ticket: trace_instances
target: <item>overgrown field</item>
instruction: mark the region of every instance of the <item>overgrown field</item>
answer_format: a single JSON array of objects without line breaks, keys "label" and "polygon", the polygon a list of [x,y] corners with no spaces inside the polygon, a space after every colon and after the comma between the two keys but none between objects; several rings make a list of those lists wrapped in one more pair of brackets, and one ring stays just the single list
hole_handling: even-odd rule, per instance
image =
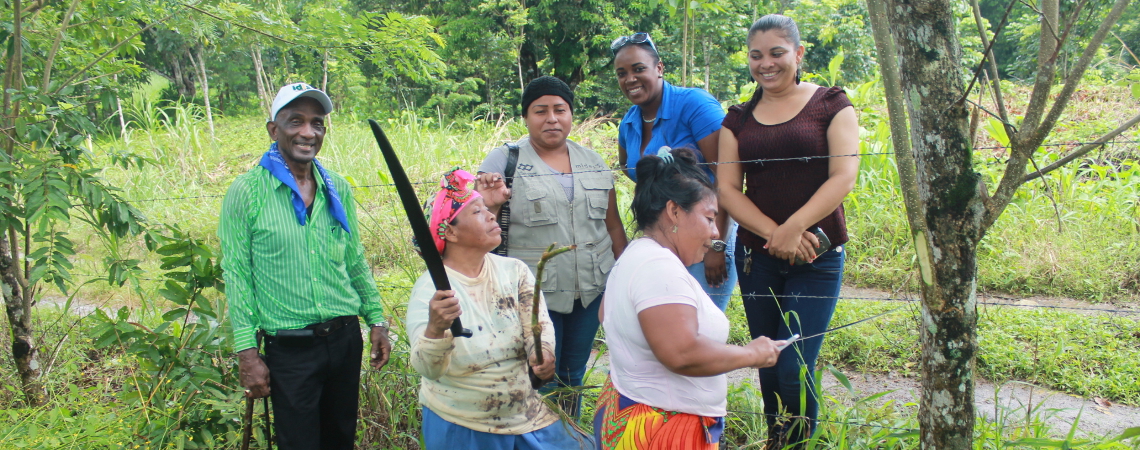
[{"label": "overgrown field", "polygon": [[[47,291],[36,316],[51,403],[44,408],[24,409],[10,360],[5,357],[0,382],[0,448],[236,448],[242,402],[226,337],[223,296],[211,288],[200,292],[214,306],[184,315],[167,313],[175,306],[158,290],[164,282],[161,256],[147,251],[141,242],[112,242],[79,233],[74,238],[78,254],[74,274],[95,281],[80,287],[71,301]],[[1082,165],[1072,165],[1024,188],[980,246],[978,289],[992,293],[1070,297],[1090,302],[1134,302],[1138,296],[1140,233],[1140,167],[1136,159],[1136,131]],[[168,248],[164,256],[181,252],[215,259],[217,216],[224,192],[235,176],[254,166],[269,144],[260,118],[221,118],[213,140],[193,107],[172,105],[152,111],[121,139],[94,142],[93,166],[107,165],[111,153],[130,152],[152,160],[142,169],[107,168],[105,175],[154,224],[175,224],[200,246]],[[382,373],[368,372],[363,383],[361,441],[366,448],[416,448],[418,436],[417,378],[406,363],[407,342],[400,327],[408,288],[424,268],[409,246],[410,233],[377,148],[363,121],[335,115],[321,155],[322,162],[355,183],[364,242],[398,337],[392,362]],[[980,309],[978,374],[993,380],[1026,380],[1080,396],[1098,396],[1133,405],[1140,403],[1140,315],[1087,313],[1059,310],[991,307]],[[846,203],[851,238],[846,276],[848,284],[887,290],[895,297],[914,298],[913,262],[894,165],[883,113],[873,106],[859,113],[864,127],[860,181]],[[421,198],[434,188],[439,173],[452,166],[475,168],[490,148],[526,134],[521,122],[448,122],[405,115],[383,123],[412,180],[423,180]],[[918,375],[917,303],[828,337],[820,369]],[[895,403],[881,406],[870,397],[842,403],[828,396],[817,448],[917,448],[916,420]],[[751,448],[764,436],[763,417],[747,413],[761,410],[759,392],[747,384],[731,390],[728,448]],[[1104,129],[1084,117],[1116,113],[1102,105],[1118,88],[1104,87],[1081,99],[1053,142],[1089,141]],[[571,139],[598,150],[611,164],[617,158],[615,121],[595,119],[577,125]],[[106,257],[141,259],[147,272],[132,274],[125,288],[112,288],[99,281]],[[1044,437],[1048,431],[1035,426],[1008,430],[985,424],[977,429],[982,448],[998,448],[1000,442]],[[841,301],[833,325],[849,323],[905,304],[850,299]],[[985,148],[977,151],[979,166],[993,187],[1003,162],[1001,149]],[[736,301],[729,310],[736,342],[747,340],[742,309]],[[619,203],[628,226],[632,183],[618,175]],[[1043,166],[1071,147],[1047,147],[1037,162]],[[1000,146],[1000,139],[981,127],[978,147]],[[587,384],[600,382],[605,376],[598,370],[589,375]],[[591,401],[582,422],[590,424]],[[106,311],[83,316],[94,306]],[[72,306],[70,313],[48,304]],[[855,100],[871,95],[852,91]],[[0,347],[8,348],[5,332]]]}]

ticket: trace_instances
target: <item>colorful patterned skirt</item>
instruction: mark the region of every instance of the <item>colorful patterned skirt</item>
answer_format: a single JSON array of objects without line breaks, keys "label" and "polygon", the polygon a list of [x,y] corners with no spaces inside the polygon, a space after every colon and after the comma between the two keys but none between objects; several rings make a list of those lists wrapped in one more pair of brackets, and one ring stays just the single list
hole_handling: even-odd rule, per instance
[{"label": "colorful patterned skirt", "polygon": [[599,397],[594,422],[595,438],[601,450],[717,450],[725,424],[724,417],[715,418],[664,410],[635,402],[617,391],[608,377]]}]

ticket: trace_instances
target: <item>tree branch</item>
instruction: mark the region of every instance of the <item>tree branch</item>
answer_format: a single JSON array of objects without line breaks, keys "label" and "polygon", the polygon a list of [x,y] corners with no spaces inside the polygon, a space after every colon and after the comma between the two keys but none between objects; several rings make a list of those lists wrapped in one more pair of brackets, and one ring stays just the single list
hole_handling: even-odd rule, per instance
[{"label": "tree branch", "polygon": [[1050,37],[1046,29],[1053,30],[1051,22],[1056,20],[1058,8],[1058,0],[1041,0],[1044,11],[1038,10],[1042,23],[1040,32],[1037,56],[1037,71],[1033,89],[1031,95],[1017,140],[1022,141],[1031,136],[1038,127],[1042,115],[1045,111],[1056,73],[1056,60],[1053,56],[1058,45],[1056,37]]},{"label": "tree branch", "polygon": [[42,8],[47,5],[47,0],[38,0],[27,6],[29,7],[23,9],[21,15],[25,16],[37,13]]},{"label": "tree branch", "polygon": [[1071,18],[1065,26],[1065,28],[1061,36],[1058,40],[1058,45],[1053,54],[1052,58],[1056,58],[1061,50],[1065,42],[1066,42],[1073,27],[1079,18],[1079,15],[1084,6],[1087,4],[1087,0],[1079,0],[1076,5],[1072,13]]},{"label": "tree branch", "polygon": [[[983,223],[986,228],[992,225],[1008,205],[1016,191],[1025,181],[1025,169],[1029,158],[1041,144],[1066,106],[1088,66],[1110,29],[1122,15],[1130,0],[1116,0],[1112,10],[1102,23],[1067,78],[1062,89],[1045,119],[1038,123],[1031,122],[1031,113],[1035,122],[1044,108],[1051,85],[1052,74],[1046,80],[1039,73],[1030,106],[1022,125],[1017,144],[1010,149],[1010,156],[1000,183],[987,206],[987,211]],[[1051,73],[1056,67],[1050,63],[1047,67]],[[1043,78],[1047,82],[1042,89]],[[1035,106],[1034,101],[1040,102]]]},{"label": "tree branch", "polygon": [[100,62],[105,59],[121,47],[131,40],[159,24],[164,22],[174,17],[177,13],[173,13],[163,18],[150,24],[135,33],[119,42],[105,52],[80,70],[75,73],[65,81],[54,91],[50,94],[57,94],[62,89],[70,84]]},{"label": "tree branch", "polygon": [[[13,11],[13,32],[11,38],[14,44],[12,53],[7,59],[3,90],[3,105],[5,117],[4,125],[11,126],[17,115],[12,113],[18,108],[19,102],[12,104],[10,91],[19,88],[18,84],[22,76],[23,69],[22,52],[23,47],[21,43],[23,38],[22,29],[22,15],[21,0],[14,0],[12,5]],[[15,147],[15,137],[9,132],[4,132],[7,139],[3,144],[5,153],[9,156],[13,154]],[[13,246],[18,245],[14,241]],[[12,263],[18,265],[18,262]]]},{"label": "tree branch", "polygon": [[1052,171],[1057,169],[1074,160],[1083,156],[1093,150],[1102,146],[1138,123],[1140,123],[1140,113],[1125,122],[1115,129],[1107,133],[1092,143],[1087,144],[1072,152],[1051,164],[1035,172],[1029,173],[1024,176],[1023,182],[1027,182],[1040,177]]},{"label": "tree branch", "polygon": [[1079,84],[1086,70],[1113,26],[1123,14],[1131,0],[1117,0],[1108,16],[1103,21],[1067,78],[1063,87],[1045,119],[1036,130],[1028,130],[1023,125],[1022,132],[1033,132],[1029,141],[1034,148],[1040,145],[1053,127]]},{"label": "tree branch", "polygon": [[139,61],[140,65],[145,68],[164,78],[165,78],[173,84],[177,83],[181,83],[181,81],[175,78],[175,77],[164,72],[158,68],[152,65]]},{"label": "tree branch", "polygon": [[1137,56],[1119,36],[1112,32],[1113,37],[1114,37],[1120,42],[1122,47],[1128,54],[1132,56],[1137,65],[1140,65],[1140,60]]},{"label": "tree branch", "polygon": [[53,63],[69,25],[71,19],[79,3],[79,0],[73,0],[61,23],[59,32],[55,39],[46,59],[41,87],[41,91],[46,91],[50,82]]},{"label": "tree branch", "polygon": [[[978,0],[971,0],[971,5],[983,46],[989,49],[983,58],[988,58],[989,68],[989,77],[992,84],[992,88],[995,102],[999,113],[999,118],[1005,126],[1007,136],[1012,137],[1016,137],[1017,129],[1011,123],[1008,116],[1008,110],[1004,102],[1004,98],[1001,90],[999,73],[996,61],[992,51],[992,47],[988,40],[983,23],[980,6]],[[1012,0],[1007,8],[1002,20],[1003,26],[1008,17],[1013,6],[1016,4],[1016,0]],[[994,42],[999,38],[1000,31],[995,31],[994,36]],[[998,30],[1004,28],[999,25]]]},{"label": "tree branch", "polygon": [[[957,103],[961,103],[967,100],[969,94],[972,90],[987,62],[994,63],[992,49],[992,45],[997,41],[988,42],[983,28],[981,22],[979,8],[975,12],[975,19],[977,23],[981,40],[985,49],[982,53],[983,57],[973,75],[961,98]],[[1010,3],[998,27],[995,31],[995,36],[999,34],[1006,23],[1010,12],[1016,0]],[[977,5],[977,0],[973,0],[972,3]],[[994,73],[996,76],[996,69]]]},{"label": "tree branch", "polygon": [[887,0],[867,0],[868,12],[876,47],[876,54],[882,73],[895,158],[908,221],[911,231],[912,242],[915,247],[923,283],[933,284],[932,262],[929,257],[929,253],[921,250],[930,247],[928,227],[925,221],[925,206],[919,199],[915,158],[911,145],[907,120],[907,115],[899,70],[899,55],[890,31]]}]

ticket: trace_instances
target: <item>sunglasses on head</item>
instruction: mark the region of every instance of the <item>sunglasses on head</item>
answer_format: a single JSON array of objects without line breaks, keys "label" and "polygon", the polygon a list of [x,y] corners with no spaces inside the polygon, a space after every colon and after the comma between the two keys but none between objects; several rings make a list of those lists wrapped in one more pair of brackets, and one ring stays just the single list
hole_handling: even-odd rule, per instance
[{"label": "sunglasses on head", "polygon": [[611,51],[615,57],[618,51],[628,45],[635,44],[641,44],[648,43],[651,49],[656,53],[658,52],[648,33],[644,32],[638,32],[631,35],[618,37],[611,44]]}]

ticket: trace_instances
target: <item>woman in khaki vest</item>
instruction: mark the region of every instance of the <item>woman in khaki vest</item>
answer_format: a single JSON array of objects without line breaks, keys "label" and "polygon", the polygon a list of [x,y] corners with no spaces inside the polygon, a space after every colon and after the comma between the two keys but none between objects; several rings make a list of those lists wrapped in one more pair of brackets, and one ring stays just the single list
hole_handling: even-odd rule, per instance
[{"label": "woman in khaki vest", "polygon": [[[543,274],[542,289],[555,330],[556,342],[556,381],[561,386],[581,386],[586,366],[599,324],[598,309],[610,269],[627,244],[624,228],[617,211],[613,175],[605,161],[594,151],[567,139],[572,127],[573,94],[567,85],[556,77],[544,76],[531,81],[522,92],[522,112],[529,134],[515,143],[492,150],[480,168],[476,189],[483,193],[488,208],[497,214],[505,203],[510,205],[510,223],[506,247],[508,256],[521,259],[534,271],[543,252],[552,242],[562,246],[576,244],[577,249],[548,260]],[[502,189],[511,147],[517,147],[517,156],[511,190]],[[563,407],[574,416],[578,416],[580,400],[577,395],[564,396]]]}]

